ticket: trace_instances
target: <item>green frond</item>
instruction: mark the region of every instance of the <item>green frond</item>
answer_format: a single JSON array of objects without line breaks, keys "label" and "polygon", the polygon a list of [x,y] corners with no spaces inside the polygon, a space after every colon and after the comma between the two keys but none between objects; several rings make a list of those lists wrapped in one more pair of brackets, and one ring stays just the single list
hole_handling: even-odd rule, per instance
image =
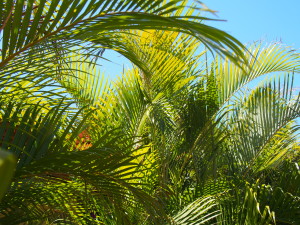
[{"label": "green frond", "polygon": [[208,197],[198,199],[187,206],[173,217],[174,223],[175,224],[180,224],[184,225],[191,224],[211,224],[211,222],[213,222],[216,217],[220,215],[220,211],[217,209],[217,205],[216,200],[212,197],[208,196]]},{"label": "green frond", "polygon": [[[233,120],[229,120],[229,125],[235,134],[240,134],[232,136],[237,156],[240,162],[254,163],[256,160],[261,161],[262,166],[269,166],[285,156],[287,152],[292,151],[295,142],[299,127],[295,125],[292,129],[287,127],[292,121],[299,117],[299,101],[297,96],[295,100],[292,96],[292,80],[286,75],[283,79],[284,86],[281,85],[282,79],[271,79],[269,83],[255,89],[252,92],[249,96],[246,96],[244,102],[240,102],[241,106],[235,105],[236,109],[232,115]],[[262,161],[261,155],[265,155],[268,161]]]},{"label": "green frond", "polygon": [[276,223],[281,224],[279,223],[290,224],[295,224],[299,223],[300,219],[299,210],[299,205],[300,201],[299,196],[295,196],[288,192],[284,192],[280,187],[275,187],[267,186],[262,186],[257,188],[258,195],[257,197],[261,207],[268,206],[269,206],[272,211],[274,212],[275,218]]},{"label": "green frond", "polygon": [[[0,26],[3,27],[2,56],[2,61],[0,67],[4,66],[16,57],[31,48],[46,40],[56,41],[66,39],[70,41],[75,40],[83,40],[87,42],[93,42],[112,49],[120,49],[121,44],[119,40],[112,41],[122,30],[135,29],[142,30],[149,29],[172,30],[185,33],[195,37],[211,50],[216,52],[231,59],[237,63],[245,60],[241,49],[245,48],[240,42],[225,32],[198,22],[208,18],[193,16],[177,16],[167,15],[182,9],[185,5],[178,4],[185,1],[176,0],[165,2],[161,0],[154,1],[117,1],[111,2],[106,0],[98,1],[93,0],[85,1],[72,1],[72,4],[69,0],[53,1],[48,5],[46,0],[40,1],[39,5],[35,5],[33,0],[28,2],[19,0],[15,3],[11,1],[4,1],[4,16]],[[112,35],[112,32],[117,33],[117,35]]]},{"label": "green frond", "polygon": [[217,57],[211,68],[216,77],[218,88],[220,92],[219,95],[219,101],[223,104],[231,99],[239,89],[246,85],[253,80],[264,75],[269,74],[276,72],[286,72],[288,73],[299,72],[299,63],[300,61],[299,54],[292,49],[288,47],[282,46],[277,44],[273,44],[262,49],[261,45],[255,46],[249,48],[249,53],[245,52],[247,59],[248,65],[243,68],[238,67],[233,63],[227,60],[224,60],[219,57]]},{"label": "green frond", "polygon": [[[260,224],[299,224],[299,127],[297,121],[300,115],[299,93],[294,90],[294,75],[300,72],[299,52],[276,43],[264,48],[255,44],[247,50],[239,41],[222,31],[204,24],[209,18],[200,16],[201,9],[211,11],[198,1],[191,5],[188,0],[27,0],[0,0],[0,37],[1,41],[0,72],[0,146],[6,153],[0,152],[0,191],[0,223],[7,224],[227,224],[253,225]],[[108,84],[100,66],[106,48],[115,51],[130,60],[132,67],[126,71],[112,84]],[[11,185],[7,188],[13,169],[11,153],[16,159],[16,168]],[[255,81],[266,75],[271,75],[257,86]],[[218,53],[216,57],[209,59],[210,53]]]},{"label": "green frond", "polygon": [[100,103],[102,98],[104,98],[104,93],[106,93],[108,89],[108,81],[105,79],[104,74],[101,74],[98,66],[93,66],[87,61],[85,61],[78,56],[74,56],[70,61],[68,69],[72,75],[64,76],[58,81],[68,92],[71,96],[79,102],[76,103],[80,106],[88,105],[95,106]]},{"label": "green frond", "polygon": [[241,196],[235,196],[231,197],[226,193],[218,197],[221,213],[220,217],[218,219],[219,224],[237,224],[241,225],[243,224],[247,225],[262,224],[260,225],[269,224],[273,224],[275,221],[275,213],[271,211],[273,209],[266,205],[261,205],[258,192],[255,188],[250,187],[246,185],[244,194],[239,192],[235,194]]}]

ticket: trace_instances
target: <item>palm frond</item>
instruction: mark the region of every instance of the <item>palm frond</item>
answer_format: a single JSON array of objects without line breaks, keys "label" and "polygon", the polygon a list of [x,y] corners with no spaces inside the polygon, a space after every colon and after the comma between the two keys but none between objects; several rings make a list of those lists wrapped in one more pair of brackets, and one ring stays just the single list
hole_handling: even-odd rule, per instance
[{"label": "palm frond", "polygon": [[[222,213],[218,219],[219,224],[237,224],[241,225],[243,224],[247,225],[262,224],[260,225],[267,224],[271,224],[275,222],[275,215],[271,208],[267,205],[261,205],[259,199],[258,194],[254,188],[247,186],[246,185],[246,189],[242,196],[234,196],[234,198],[226,197],[226,192],[224,196],[219,197],[220,201],[220,209]],[[236,194],[241,195],[239,192]]]},{"label": "palm frond", "polygon": [[[138,177],[134,176],[137,164],[132,162],[137,156],[124,155],[121,151],[105,149],[95,149],[76,152],[48,154],[44,159],[37,160],[33,163],[25,167],[15,175],[15,182],[10,191],[3,200],[2,207],[6,214],[3,222],[13,219],[18,220],[15,215],[10,213],[16,207],[24,213],[32,207],[38,210],[49,210],[53,212],[57,210],[71,218],[75,219],[81,216],[92,221],[88,211],[91,205],[82,205],[89,199],[85,199],[86,193],[103,205],[111,205],[108,207],[118,207],[117,212],[127,211],[134,201],[139,203],[148,213],[155,222],[156,217],[163,216],[159,203],[143,191],[141,182],[136,183]],[[27,204],[27,208],[16,205],[21,197]],[[34,216],[35,212],[31,212],[30,217]],[[100,216],[102,211],[95,213]],[[107,209],[109,214],[114,212]],[[36,199],[33,203],[30,199]],[[50,199],[49,193],[53,195]],[[127,215],[122,213],[123,217]],[[73,198],[77,195],[77,199]],[[54,190],[61,190],[57,192]]]},{"label": "palm frond", "polygon": [[[39,5],[34,5],[34,1],[18,1],[18,5],[11,1],[4,1],[4,17],[1,23],[1,27],[3,27],[2,56],[2,61],[0,67],[4,66],[16,57],[34,46],[48,39],[54,41],[66,39],[69,41],[76,39],[95,42],[109,48],[118,49],[121,44],[118,40],[112,41],[116,35],[112,36],[112,32],[133,29],[152,29],[173,30],[186,33],[195,37],[209,48],[237,62],[241,61],[244,57],[241,50],[245,47],[236,39],[224,32],[215,28],[200,23],[198,22],[208,18],[193,16],[176,16],[168,15],[168,13],[175,12],[181,9],[185,6],[185,1],[180,1],[176,0],[170,1],[166,4],[161,0],[153,1],[115,1],[112,3],[106,0],[98,1],[92,0],[83,2],[81,1],[73,1],[71,5],[69,0],[53,1],[48,5],[46,0],[40,1]],[[188,19],[197,20],[197,22]]]},{"label": "palm frond", "polygon": [[292,90],[292,78],[291,80],[288,75],[284,77],[284,86],[280,85],[282,81],[279,77],[276,82],[272,80],[267,84],[254,90],[250,96],[245,98],[245,102],[241,103],[242,107],[236,110],[233,117],[235,120],[228,123],[234,126],[234,132],[238,132],[239,135],[234,136],[235,147],[237,155],[240,155],[241,159],[239,162],[249,162],[261,159],[259,155],[265,155],[265,153],[269,152],[268,162],[262,160],[261,165],[269,166],[285,155],[285,153],[289,151],[295,143],[295,138],[292,137],[297,134],[298,126],[290,127],[290,138],[287,138],[286,133],[287,125],[299,116],[299,96],[293,99]]},{"label": "palm frond", "polygon": [[221,104],[223,104],[230,100],[235,94],[239,90],[247,84],[258,77],[276,72],[286,72],[288,73],[299,72],[299,54],[289,47],[281,46],[277,44],[273,44],[262,49],[261,45],[255,46],[255,45],[249,48],[249,53],[245,52],[247,59],[249,63],[246,68],[241,68],[227,60],[223,60],[219,57],[217,57],[211,68],[216,76],[218,89],[220,91],[219,96],[219,100]]},{"label": "palm frond", "polygon": [[183,224],[181,225],[190,224],[211,224],[211,222],[213,222],[216,217],[220,215],[220,212],[217,207],[217,201],[212,197],[210,196],[198,199],[187,206],[173,217],[174,223],[175,224]]}]

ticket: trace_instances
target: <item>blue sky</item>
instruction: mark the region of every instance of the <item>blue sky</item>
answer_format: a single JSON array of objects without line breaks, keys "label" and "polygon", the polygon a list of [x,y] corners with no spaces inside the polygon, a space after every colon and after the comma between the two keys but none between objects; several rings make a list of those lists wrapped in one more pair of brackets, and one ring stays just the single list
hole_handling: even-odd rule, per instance
[{"label": "blue sky", "polygon": [[[216,27],[225,31],[238,39],[244,44],[250,44],[256,41],[260,41],[266,44],[279,41],[288,46],[292,47],[300,52],[300,16],[299,12],[300,6],[300,0],[288,0],[284,1],[268,0],[200,0],[209,8],[218,11],[216,16],[209,13],[205,13],[205,16],[212,18],[226,20],[221,22],[217,21],[210,22],[209,25]],[[113,80],[123,71],[123,65],[126,69],[130,64],[120,56],[111,52],[106,52],[103,56],[113,61],[112,63],[104,62],[102,64],[102,71]],[[300,87],[300,75],[296,75],[295,84],[296,87]]]},{"label": "blue sky", "polygon": [[[210,9],[218,11],[216,16],[206,13],[206,17],[221,19],[227,20],[224,22],[211,22],[208,24],[225,31],[236,38],[244,44],[250,44],[255,41],[259,41],[264,44],[267,44],[275,42],[280,42],[295,49],[300,53],[300,0],[288,0],[284,1],[274,0],[209,0],[205,1],[201,1]],[[300,74],[296,74],[294,84],[296,90],[300,91]]]},{"label": "blue sky", "polygon": [[281,41],[285,44],[299,50],[300,48],[300,16],[299,12],[300,8],[300,0],[286,0],[284,1],[274,0],[208,0],[203,2],[211,9],[218,11],[218,18],[228,20],[225,22],[213,22],[212,25],[229,33],[245,44],[260,40],[264,42]]}]

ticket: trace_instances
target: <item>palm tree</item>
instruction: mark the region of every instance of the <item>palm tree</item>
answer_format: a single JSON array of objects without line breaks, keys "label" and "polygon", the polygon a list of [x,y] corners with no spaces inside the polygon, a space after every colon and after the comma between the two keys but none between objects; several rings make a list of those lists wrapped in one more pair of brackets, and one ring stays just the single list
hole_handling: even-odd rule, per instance
[{"label": "palm tree", "polygon": [[[76,224],[162,224],[166,223],[185,224],[217,223],[224,224],[265,224],[276,220],[280,223],[295,224],[299,223],[299,155],[298,126],[292,121],[299,116],[299,99],[294,98],[292,90],[293,73],[299,72],[299,55],[282,46],[274,45],[264,49],[255,45],[248,51],[236,40],[222,31],[206,26],[198,22],[207,19],[184,10],[185,1],[50,1],[1,1],[2,58],[1,65],[1,122],[0,127],[1,147],[15,154],[18,162],[12,184],[0,204],[0,222],[7,224],[71,223]],[[108,85],[99,70],[98,61],[102,59],[103,49],[113,49],[134,62],[133,68],[125,72],[115,84]],[[246,84],[258,77],[275,72],[282,72],[291,74],[268,79],[252,91],[244,88]],[[222,54],[210,61],[204,47]],[[233,51],[224,50],[225,45]]]},{"label": "palm tree", "polygon": [[[112,124],[122,128],[123,132],[135,137],[132,142],[139,141],[139,146],[145,146],[147,153],[142,160],[145,167],[151,168],[152,172],[144,174],[145,181],[154,183],[151,195],[157,196],[164,203],[164,207],[168,214],[173,216],[175,223],[184,224],[215,224],[266,224],[274,222],[285,224],[297,224],[299,220],[299,126],[293,121],[300,116],[299,94],[294,97],[293,86],[294,73],[299,73],[299,54],[284,46],[276,43],[264,48],[258,44],[251,46],[245,54],[249,63],[243,67],[220,57],[208,61],[207,52],[199,52],[200,46],[194,38],[174,32],[146,31],[134,36],[124,36],[123,42],[127,51],[139,58],[135,65],[144,65],[126,72],[115,85],[115,90],[105,102],[101,114],[97,115],[100,121],[108,117]],[[270,75],[250,90],[246,85],[257,78]]]},{"label": "palm tree", "polygon": [[[139,140],[122,131],[116,121],[100,121],[98,117],[114,111],[100,111],[104,106],[111,109],[115,102],[104,103],[115,96],[107,95],[112,91],[106,86],[100,87],[101,82],[97,68],[97,64],[105,49],[112,49],[120,53],[138,65],[138,58],[127,51],[122,40],[123,35],[130,35],[129,30],[157,29],[164,30],[172,30],[193,36],[209,48],[239,63],[245,59],[242,54],[243,44],[224,32],[199,22],[208,18],[191,15],[190,8],[186,6],[186,1],[177,0],[165,1],[142,1],[138,0],[124,1],[92,0],[88,1],[48,0],[5,0],[0,2],[1,61],[0,66],[1,112],[0,135],[1,148],[14,154],[17,159],[16,171],[11,186],[1,202],[0,218],[2,223],[8,224],[33,223],[91,223],[95,222],[125,224],[137,221],[169,221],[160,201],[151,195],[151,183],[139,181],[141,174],[149,168],[141,167],[140,162],[146,153],[145,146],[139,146]],[[104,96],[100,102],[98,96]],[[86,144],[87,139],[93,143]]]}]

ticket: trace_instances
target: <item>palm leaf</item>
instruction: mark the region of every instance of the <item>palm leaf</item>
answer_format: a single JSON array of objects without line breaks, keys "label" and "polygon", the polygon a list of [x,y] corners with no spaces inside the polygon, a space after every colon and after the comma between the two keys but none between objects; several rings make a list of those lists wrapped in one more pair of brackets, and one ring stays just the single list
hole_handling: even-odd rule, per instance
[{"label": "palm leaf", "polygon": [[217,205],[216,200],[212,197],[210,196],[198,199],[187,206],[173,217],[174,223],[175,224],[183,224],[181,225],[188,224],[211,224],[210,222],[214,221],[215,218],[220,215],[220,211],[217,209]]},{"label": "palm leaf", "polygon": [[[224,32],[206,25],[193,21],[189,21],[190,16],[171,16],[165,13],[174,12],[185,5],[178,6],[177,2],[183,2],[175,0],[165,4],[160,0],[152,2],[150,1],[114,1],[113,4],[105,0],[97,2],[93,0],[84,2],[80,1],[73,1],[71,5],[69,0],[53,1],[48,5],[46,0],[40,1],[37,6],[33,6],[34,0],[28,2],[19,0],[16,5],[10,1],[4,1],[4,17],[1,24],[3,28],[2,57],[1,68],[11,60],[25,51],[47,39],[57,40],[68,39],[78,39],[86,41],[92,41],[110,48],[117,49],[121,42],[112,42],[111,31],[119,31],[123,29],[174,29],[177,31],[184,32],[194,36],[202,42],[210,49],[230,58],[237,62],[239,59],[243,59],[242,51],[243,45],[233,37]],[[191,19],[201,21],[207,18],[193,16]],[[224,48],[226,45],[233,53]]]},{"label": "palm leaf", "polygon": [[[261,165],[268,166],[274,163],[280,158],[282,158],[295,142],[295,138],[292,138],[293,135],[297,134],[298,126],[294,126],[291,130],[291,139],[284,135],[284,130],[288,124],[299,116],[299,110],[298,97],[295,99],[292,98],[292,82],[287,75],[284,80],[284,86],[280,86],[280,78],[271,85],[271,84],[260,87],[253,91],[253,95],[251,95],[246,99],[245,110],[241,108],[234,117],[236,122],[229,122],[232,124],[236,124],[236,128],[234,128],[240,135],[235,137],[240,138],[241,142],[237,141],[235,145],[239,155],[243,158],[240,162],[248,162],[263,159],[258,155],[266,155],[267,151],[272,154],[265,158],[267,161],[261,161]],[[274,147],[272,151],[272,146]]]},{"label": "palm leaf", "polygon": [[255,45],[249,48],[249,53],[245,53],[249,63],[248,68],[240,68],[235,65],[229,61],[223,60],[219,57],[217,57],[211,68],[216,76],[217,83],[219,91],[219,101],[223,104],[231,100],[230,99],[234,96],[236,92],[242,88],[247,84],[258,77],[276,72],[299,72],[299,54],[292,49],[284,46],[280,46],[276,44],[273,44],[262,49],[261,45],[255,46]]}]

